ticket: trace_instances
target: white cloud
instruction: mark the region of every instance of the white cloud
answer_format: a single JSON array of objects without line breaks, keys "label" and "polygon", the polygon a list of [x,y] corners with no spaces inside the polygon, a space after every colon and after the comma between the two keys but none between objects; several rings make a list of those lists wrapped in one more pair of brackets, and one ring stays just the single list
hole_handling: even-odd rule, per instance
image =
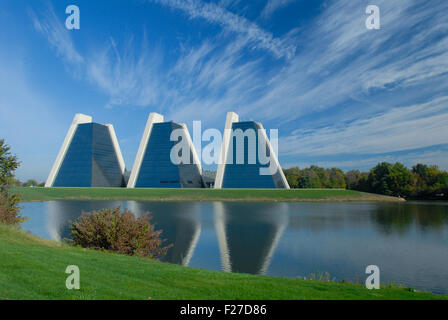
[{"label": "white cloud", "polygon": [[309,131],[297,130],[293,132],[291,136],[283,139],[280,143],[282,155],[290,155],[311,154],[315,156],[342,154],[375,154],[409,150],[421,148],[448,143],[448,96],[425,103],[404,107],[392,108],[386,112],[370,117],[363,118],[350,123],[330,126]]},{"label": "white cloud", "polygon": [[268,0],[261,14],[262,17],[266,19],[270,17],[275,11],[283,7],[285,7],[294,1],[295,0]]},{"label": "white cloud", "polygon": [[[378,94],[393,91],[384,89],[390,86],[397,86],[401,88],[409,88],[425,85],[428,81],[438,79],[441,86],[440,90],[447,90],[448,84],[442,78],[448,71],[448,25],[445,18],[448,11],[448,2],[442,1],[431,4],[419,4],[409,0],[393,1],[377,1],[382,13],[382,29],[374,31],[367,30],[364,25],[365,17],[363,3],[357,1],[342,0],[330,2],[326,9],[306,30],[302,30],[299,36],[304,38],[302,47],[294,59],[275,76],[269,79],[265,94],[245,107],[243,113],[248,115],[256,112],[261,119],[276,119],[284,121],[291,121],[314,112],[331,109],[350,99],[369,98],[370,90],[385,90]],[[421,97],[431,95],[432,88],[419,88]],[[366,109],[365,113],[376,113],[375,109]]]},{"label": "white cloud", "polygon": [[[246,118],[256,114],[258,120],[292,121],[315,112],[331,109],[350,99],[369,99],[370,90],[390,91],[389,86],[404,88],[419,88],[421,97],[429,96],[434,87],[420,88],[430,80],[439,80],[439,91],[446,90],[448,85],[442,78],[448,73],[448,25],[445,21],[448,5],[447,1],[434,1],[438,5],[418,4],[410,0],[390,1],[378,0],[382,15],[382,30],[369,32],[364,25],[365,16],[363,3],[346,0],[329,2],[324,12],[307,28],[298,33],[294,31],[283,39],[273,38],[271,34],[263,30],[243,17],[238,16],[213,3],[203,3],[197,0],[153,0],[158,3],[184,11],[191,18],[202,18],[235,33],[235,37],[220,39],[221,43],[209,39],[180,55],[174,67],[168,66],[163,70],[157,67],[163,64],[162,53],[156,59],[146,46],[137,51],[130,43],[121,50],[112,42],[92,56],[84,57],[78,53],[67,31],[57,19],[51,7],[42,19],[37,19],[31,13],[36,29],[45,35],[50,43],[66,61],[86,65],[89,79],[110,96],[111,105],[164,106],[170,113],[190,114],[210,110],[224,112],[234,108]],[[288,56],[292,59],[265,69],[263,57],[248,61],[245,51],[248,43],[267,49],[279,56]],[[299,38],[302,42],[300,53],[293,57],[291,48],[295,48]],[[369,103],[369,109],[364,110],[366,115],[379,112]],[[379,107],[387,109],[387,105]]]},{"label": "white cloud", "polygon": [[280,58],[284,57],[288,59],[293,58],[295,51],[295,46],[286,39],[276,38],[271,33],[264,30],[254,23],[243,17],[237,15],[214,3],[207,3],[197,0],[149,0],[166,6],[183,11],[192,19],[201,18],[211,23],[220,25],[226,31],[235,33],[244,38],[248,45],[252,46],[259,49],[265,49],[272,53],[275,57]]},{"label": "white cloud", "polygon": [[[112,41],[95,55],[83,58],[76,50],[71,40],[60,27],[54,14],[46,14],[47,21],[35,23],[36,29],[42,32],[65,60],[85,65],[88,79],[109,96],[111,105],[128,105],[151,107],[177,121],[208,120],[219,126],[226,111],[236,110],[244,118],[254,118],[259,121],[271,120],[279,123],[291,123],[302,117],[318,112],[331,110],[350,100],[366,101],[361,110],[351,110],[336,122],[326,115],[317,119],[323,126],[313,130],[313,122],[308,125],[309,132],[296,131],[289,137],[283,138],[280,147],[284,155],[324,155],[344,153],[383,153],[420,148],[446,143],[448,123],[447,98],[436,98],[448,91],[448,83],[444,81],[448,72],[448,25],[446,21],[448,2],[417,3],[411,0],[377,1],[382,13],[382,30],[370,31],[365,28],[365,6],[362,2],[346,0],[329,2],[324,12],[307,28],[279,39],[246,19],[238,16],[213,3],[205,3],[195,0],[153,0],[158,3],[183,11],[191,18],[201,18],[211,23],[220,25],[227,33],[217,39],[208,39],[182,52],[175,63],[167,65],[158,51],[151,51],[145,44],[139,51],[132,41],[121,47]],[[265,67],[266,57],[248,59],[245,51],[248,44],[267,50],[277,57],[289,57],[289,60],[279,60],[276,65]],[[418,104],[406,105],[406,93],[412,94]],[[373,99],[382,94],[388,94],[387,103],[378,103]],[[300,38],[300,51],[294,56],[293,51]],[[49,31],[49,25],[56,25],[57,32]]]},{"label": "white cloud", "polygon": [[72,40],[68,31],[58,19],[52,6],[48,6],[47,10],[43,13],[41,17],[38,17],[32,9],[28,8],[28,13],[36,30],[43,34],[47,39],[51,46],[56,49],[58,55],[66,61],[72,64],[79,64],[84,62],[83,58],[76,50]]},{"label": "white cloud", "polygon": [[162,74],[158,68],[162,60],[161,55],[155,50],[149,50],[145,39],[139,51],[135,49],[134,42],[131,36],[121,50],[112,37],[104,47],[93,50],[93,54],[83,56],[76,49],[69,32],[55,14],[53,7],[49,5],[46,11],[39,16],[31,9],[27,10],[36,30],[45,36],[51,46],[56,50],[57,54],[67,65],[68,69],[74,77],[79,78],[80,71],[88,81],[92,83],[109,97],[109,107],[116,106],[135,106],[144,107],[157,105],[163,96],[165,87],[160,84],[160,74]]},{"label": "white cloud", "polygon": [[123,50],[119,49],[114,39],[112,37],[108,45],[91,56],[87,60],[87,75],[89,80],[109,96],[109,106],[137,106],[141,107],[156,106],[165,93],[166,88],[161,83],[158,74],[162,74],[159,69],[162,59],[157,50],[149,50],[145,41],[140,51],[136,52],[134,48],[135,46],[133,39],[129,39]]}]

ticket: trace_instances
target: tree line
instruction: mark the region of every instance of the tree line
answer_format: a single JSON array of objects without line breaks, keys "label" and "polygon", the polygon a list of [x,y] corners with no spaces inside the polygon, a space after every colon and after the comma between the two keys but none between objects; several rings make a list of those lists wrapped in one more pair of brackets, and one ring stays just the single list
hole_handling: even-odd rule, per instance
[{"label": "tree line", "polygon": [[341,169],[337,168],[327,169],[312,165],[308,168],[302,169],[295,167],[283,170],[291,188],[340,188],[393,196],[408,198],[433,199],[448,199],[448,173],[434,165],[417,164],[410,169],[398,162],[394,164],[386,162],[383,162],[378,164],[368,172],[362,172],[358,170],[351,170],[344,173]]},{"label": "tree line", "polygon": [[30,179],[25,182],[21,182],[21,181],[15,178],[12,179],[12,184],[13,186],[32,187],[43,187],[45,186],[45,182],[39,182],[33,179]]}]

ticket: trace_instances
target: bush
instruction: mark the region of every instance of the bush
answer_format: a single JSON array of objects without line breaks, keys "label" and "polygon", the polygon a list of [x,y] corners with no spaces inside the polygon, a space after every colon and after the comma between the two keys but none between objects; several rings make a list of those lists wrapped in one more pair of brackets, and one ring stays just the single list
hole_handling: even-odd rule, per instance
[{"label": "bush", "polygon": [[0,223],[15,225],[19,225],[27,219],[20,217],[18,204],[20,200],[19,195],[11,193],[11,187],[16,181],[14,175],[14,171],[19,167],[19,162],[16,156],[11,155],[9,146],[5,144],[4,140],[0,138]]},{"label": "bush", "polygon": [[0,223],[12,225],[19,225],[27,219],[21,216],[19,210],[21,209],[17,205],[20,199],[19,195],[0,195]]},{"label": "bush", "polygon": [[161,247],[163,240],[159,239],[162,231],[154,231],[154,225],[150,223],[151,215],[147,213],[141,217],[137,218],[129,211],[125,209],[121,214],[121,207],[110,209],[106,209],[84,213],[74,222],[69,223],[72,237],[72,243],[87,248],[102,249],[128,255],[132,255],[157,259],[165,255],[170,246]]}]

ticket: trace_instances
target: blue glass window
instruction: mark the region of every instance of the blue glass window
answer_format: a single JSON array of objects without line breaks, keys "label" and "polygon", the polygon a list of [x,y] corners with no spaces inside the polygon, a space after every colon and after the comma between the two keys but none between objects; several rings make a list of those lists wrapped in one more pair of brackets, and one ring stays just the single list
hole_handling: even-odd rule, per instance
[{"label": "blue glass window", "polygon": [[117,156],[114,149],[108,128],[106,126],[94,123],[79,124],[73,137],[54,183],[53,187],[122,187],[124,182]]},{"label": "blue glass window", "polygon": [[268,165],[262,165],[259,160],[258,155],[258,129],[261,128],[256,122],[251,121],[249,122],[235,122],[232,126],[232,131],[240,129],[244,132],[249,129],[251,130],[255,130],[255,154],[254,158],[256,163],[250,164],[248,155],[249,147],[249,142],[247,137],[244,138],[244,163],[240,164],[237,164],[237,141],[236,137],[233,137],[233,158],[230,164],[226,164],[224,172],[223,184],[223,188],[276,188],[272,175],[260,175],[259,169],[263,167],[268,167]]},{"label": "blue glass window", "polygon": [[202,180],[198,166],[192,163],[193,158],[190,151],[190,164],[182,164],[178,165],[171,162],[170,153],[177,141],[170,141],[170,137],[173,130],[178,129],[182,129],[182,126],[173,122],[154,123],[151,133],[143,158],[135,187],[140,188],[170,188],[193,187],[202,187]]}]

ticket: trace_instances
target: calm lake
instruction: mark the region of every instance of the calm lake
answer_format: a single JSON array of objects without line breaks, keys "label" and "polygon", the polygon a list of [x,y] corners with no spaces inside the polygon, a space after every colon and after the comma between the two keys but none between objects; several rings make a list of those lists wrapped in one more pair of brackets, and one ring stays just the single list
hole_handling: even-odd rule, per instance
[{"label": "calm lake", "polygon": [[174,245],[163,260],[173,263],[215,270],[293,277],[309,277],[313,274],[328,272],[331,279],[364,283],[366,278],[365,269],[367,265],[376,265],[381,269],[381,283],[393,283],[421,290],[448,294],[448,202],[364,203],[275,203],[211,202],[152,202],[130,201],[51,201],[45,202],[23,203],[22,213],[30,219],[23,224],[23,229],[43,238],[59,240],[70,237],[68,221],[76,219],[82,212],[120,206],[140,215],[148,211],[153,213],[153,220],[163,232],[162,237]]}]

